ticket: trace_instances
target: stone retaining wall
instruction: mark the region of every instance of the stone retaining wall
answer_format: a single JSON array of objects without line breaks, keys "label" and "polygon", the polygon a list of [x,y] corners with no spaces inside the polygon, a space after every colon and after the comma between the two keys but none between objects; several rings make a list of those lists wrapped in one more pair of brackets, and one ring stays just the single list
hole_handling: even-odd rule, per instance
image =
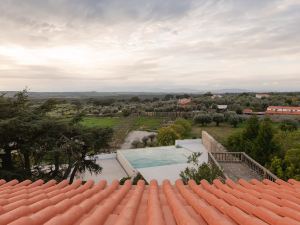
[{"label": "stone retaining wall", "polygon": [[206,149],[210,152],[227,152],[227,150],[223,145],[218,142],[209,134],[205,131],[202,131],[202,142]]}]

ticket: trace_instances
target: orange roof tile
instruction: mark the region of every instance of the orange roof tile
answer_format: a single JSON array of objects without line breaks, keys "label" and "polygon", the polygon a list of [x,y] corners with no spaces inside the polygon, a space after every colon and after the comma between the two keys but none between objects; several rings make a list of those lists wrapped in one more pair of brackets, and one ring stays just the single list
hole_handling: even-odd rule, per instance
[{"label": "orange roof tile", "polygon": [[233,225],[237,224],[256,225],[279,224],[293,225],[300,224],[300,182],[291,179],[287,182],[280,180],[273,182],[266,180],[261,181],[256,180],[246,181],[241,179],[236,183],[231,180],[226,180],[225,184],[215,179],[212,185],[202,179],[200,186],[191,180],[185,186],[180,179],[173,185],[166,179],[161,186],[155,181],[151,181],[148,187],[142,180],[135,186],[128,181],[122,186],[116,181],[109,185],[104,181],[95,184],[92,180],[82,184],[81,180],[76,180],[72,185],[65,181],[58,183],[51,181],[45,183],[41,180],[33,182],[28,180],[21,182],[15,180],[8,182],[0,179],[0,225],[38,225],[42,224],[49,225],[98,225],[200,225],[204,224],[219,225]]}]

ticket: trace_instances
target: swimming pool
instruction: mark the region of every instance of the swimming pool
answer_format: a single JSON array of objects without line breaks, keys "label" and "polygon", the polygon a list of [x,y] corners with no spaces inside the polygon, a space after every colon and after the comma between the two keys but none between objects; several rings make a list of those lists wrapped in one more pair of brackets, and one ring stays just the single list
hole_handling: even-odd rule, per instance
[{"label": "swimming pool", "polygon": [[187,163],[187,158],[191,153],[190,151],[183,149],[185,148],[165,147],[160,147],[162,148],[144,149],[140,149],[124,150],[120,151],[132,166],[132,167],[137,168],[141,168],[161,166],[165,165],[178,164]]}]

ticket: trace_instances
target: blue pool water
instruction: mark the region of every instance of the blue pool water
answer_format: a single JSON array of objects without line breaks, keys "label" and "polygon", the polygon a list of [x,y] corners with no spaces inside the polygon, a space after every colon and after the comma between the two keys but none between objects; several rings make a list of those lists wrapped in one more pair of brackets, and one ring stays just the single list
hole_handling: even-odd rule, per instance
[{"label": "blue pool water", "polygon": [[164,147],[166,148],[154,149],[140,149],[126,150],[122,151],[122,152],[125,157],[130,163],[134,168],[142,168],[159,166],[185,163],[187,162],[187,158],[191,153],[188,151],[182,148],[172,148]]}]

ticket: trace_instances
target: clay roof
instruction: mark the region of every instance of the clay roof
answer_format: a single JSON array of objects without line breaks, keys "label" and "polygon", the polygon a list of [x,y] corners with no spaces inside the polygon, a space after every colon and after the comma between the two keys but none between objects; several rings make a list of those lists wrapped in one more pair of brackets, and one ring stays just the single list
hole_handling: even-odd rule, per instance
[{"label": "clay roof", "polygon": [[246,108],[242,111],[245,112],[253,112],[253,110],[249,108]]},{"label": "clay roof", "polygon": [[189,98],[182,98],[184,99],[179,99],[178,102],[179,104],[184,105],[191,103],[191,99]]},{"label": "clay roof", "polygon": [[300,115],[300,107],[283,106],[269,106],[266,111],[267,114],[274,114],[291,115]]},{"label": "clay roof", "polygon": [[175,184],[171,184],[167,179],[162,185],[158,185],[156,181],[151,181],[149,185],[145,185],[143,181],[139,181],[135,187],[128,181],[122,186],[116,181],[108,186],[104,180],[96,184],[92,181],[88,181],[83,185],[80,179],[69,185],[66,180],[59,183],[52,181],[45,183],[40,180],[33,182],[27,180],[20,183],[16,180],[8,182],[0,179],[0,225],[23,225],[68,225],[72,224],[91,225],[177,225],[199,225],[203,224],[222,225],[244,224],[249,225],[281,224],[292,225],[300,224],[300,182],[293,180],[287,182],[280,180],[273,182],[266,180],[261,181],[253,180],[249,181],[240,180],[236,183],[228,179],[224,185],[221,181],[216,180],[211,184],[204,180],[198,185],[193,181],[189,181],[188,185],[184,185],[179,179]]},{"label": "clay roof", "polygon": [[290,106],[270,106],[266,109],[285,109],[296,110],[300,110],[300,107]]}]

